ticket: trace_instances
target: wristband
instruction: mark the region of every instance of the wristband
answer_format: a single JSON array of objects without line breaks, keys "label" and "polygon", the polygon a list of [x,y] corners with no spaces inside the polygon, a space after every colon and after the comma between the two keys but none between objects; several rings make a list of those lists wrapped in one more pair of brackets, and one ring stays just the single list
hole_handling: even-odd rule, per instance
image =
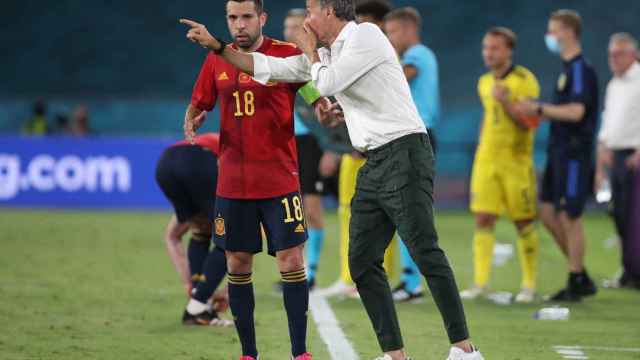
[{"label": "wristband", "polygon": [[543,104],[539,104],[538,107],[537,112],[538,116],[543,116],[544,111],[544,107]]},{"label": "wristband", "polygon": [[215,50],[211,50],[217,55],[222,55],[228,44],[223,40],[218,38],[217,37],[212,35],[214,39],[220,43],[220,48]]}]

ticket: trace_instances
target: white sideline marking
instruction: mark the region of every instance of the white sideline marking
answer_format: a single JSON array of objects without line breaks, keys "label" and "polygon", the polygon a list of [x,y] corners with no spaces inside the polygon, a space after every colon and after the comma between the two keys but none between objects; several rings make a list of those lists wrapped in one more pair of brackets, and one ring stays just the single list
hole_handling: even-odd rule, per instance
[{"label": "white sideline marking", "polygon": [[601,351],[606,352],[634,352],[640,353],[640,348],[631,348],[611,347],[589,346],[554,346],[554,349],[558,350],[562,349],[567,350],[576,349]]},{"label": "white sideline marking", "polygon": [[325,297],[311,293],[309,297],[309,304],[312,316],[315,322],[321,337],[326,344],[332,360],[359,360],[359,358],[350,342],[347,339]]},{"label": "white sideline marking", "polygon": [[586,360],[590,358],[582,351],[583,347],[577,346],[554,346],[554,350],[559,354],[565,359]]}]

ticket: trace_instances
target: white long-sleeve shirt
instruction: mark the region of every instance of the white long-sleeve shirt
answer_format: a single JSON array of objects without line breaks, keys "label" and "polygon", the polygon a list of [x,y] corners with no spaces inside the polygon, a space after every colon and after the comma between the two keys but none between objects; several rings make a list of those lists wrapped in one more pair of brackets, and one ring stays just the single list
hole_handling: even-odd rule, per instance
[{"label": "white long-sleeve shirt", "polygon": [[314,81],[317,88],[322,96],[334,96],[343,109],[350,138],[353,146],[360,151],[372,150],[399,138],[410,134],[427,132],[412,99],[409,86],[395,51],[386,37],[378,27],[369,23],[357,24],[349,21],[329,49],[323,48],[319,50],[320,61],[312,65],[305,55],[282,58],[269,57],[259,53],[253,53],[254,67],[254,79],[258,82],[265,84],[269,81],[296,82]]},{"label": "white long-sleeve shirt", "polygon": [[598,138],[606,147],[614,150],[631,149],[640,149],[640,65],[637,61],[622,76],[612,78],[608,84],[605,97],[605,107],[603,112],[602,123]]}]

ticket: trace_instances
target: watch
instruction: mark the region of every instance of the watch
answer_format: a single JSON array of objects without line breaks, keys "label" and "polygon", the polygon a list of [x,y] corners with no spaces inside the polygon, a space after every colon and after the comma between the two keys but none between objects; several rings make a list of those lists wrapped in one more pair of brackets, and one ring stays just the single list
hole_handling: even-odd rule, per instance
[{"label": "watch", "polygon": [[538,106],[537,113],[539,116],[543,116],[544,110],[544,106],[541,102]]},{"label": "watch", "polygon": [[218,38],[217,37],[212,35],[214,39],[220,43],[220,48],[213,50],[212,51],[217,55],[222,55],[228,44],[223,40]]}]

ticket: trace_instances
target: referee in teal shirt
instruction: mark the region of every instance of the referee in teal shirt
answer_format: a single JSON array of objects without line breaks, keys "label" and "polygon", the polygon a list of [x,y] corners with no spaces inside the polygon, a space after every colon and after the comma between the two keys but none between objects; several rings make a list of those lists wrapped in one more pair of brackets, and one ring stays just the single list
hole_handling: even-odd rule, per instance
[{"label": "referee in teal shirt", "polygon": [[[440,116],[440,103],[438,69],[437,61],[433,51],[421,43],[420,34],[422,20],[417,10],[411,7],[403,7],[395,10],[386,15],[384,28],[393,46],[401,57],[401,63],[410,86],[411,94],[419,114],[426,126],[434,153],[437,151],[437,143],[434,131],[434,127]],[[420,273],[419,269],[411,257],[407,248],[403,241],[398,241],[401,256],[402,272],[400,283],[393,289],[393,299],[398,302],[410,302],[418,300],[424,296]]]}]

